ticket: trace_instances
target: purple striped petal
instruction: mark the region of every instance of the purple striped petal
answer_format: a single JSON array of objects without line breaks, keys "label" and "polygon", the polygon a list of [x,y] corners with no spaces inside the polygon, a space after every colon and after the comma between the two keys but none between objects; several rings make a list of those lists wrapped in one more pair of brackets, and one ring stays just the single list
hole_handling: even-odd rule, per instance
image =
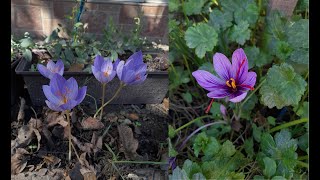
[{"label": "purple striped petal", "polygon": [[209,91],[212,91],[216,89],[216,88],[220,88],[224,86],[225,86],[225,82],[219,78],[218,78],[210,73],[206,71],[202,70],[198,70],[192,73],[192,74],[197,81],[200,86]]},{"label": "purple striped petal", "polygon": [[124,65],[124,61],[120,61],[118,65],[116,70],[118,78],[122,81],[122,74]]},{"label": "purple striped petal", "polygon": [[45,102],[50,109],[56,111],[60,112],[58,111],[64,111],[64,109],[63,109],[57,105],[50,102],[51,101],[45,100]]},{"label": "purple striped petal", "polygon": [[55,65],[57,69],[58,69],[56,73],[58,73],[62,76],[64,72],[64,66],[63,61],[59,59],[56,64],[57,65]]},{"label": "purple striped petal", "polygon": [[103,62],[104,62],[104,58],[102,56],[98,55],[95,57],[94,64],[94,68],[95,66],[96,70],[101,71],[101,67]]},{"label": "purple striped petal", "polygon": [[50,102],[54,104],[59,105],[63,104],[63,100],[62,97],[58,96],[56,96],[56,95],[52,93],[50,86],[46,85],[43,85],[42,88],[44,93],[46,97]]},{"label": "purple striped petal", "polygon": [[221,88],[223,89],[216,89],[212,91],[210,91],[207,95],[208,97],[217,99],[226,97],[230,95],[229,91],[227,90],[229,89],[225,89]]},{"label": "purple striped petal", "polygon": [[68,100],[71,99],[75,99],[77,97],[78,93],[78,85],[76,81],[72,76],[71,78],[69,78],[66,82],[64,87],[64,91],[61,93],[65,94],[65,96]]},{"label": "purple striped petal", "polygon": [[120,59],[117,59],[113,64],[113,70],[116,70],[118,65],[120,61]]},{"label": "purple striped petal", "polygon": [[128,66],[130,64],[134,65],[138,65],[142,63],[143,63],[143,55],[141,49],[140,51],[136,52],[129,57],[127,61]]},{"label": "purple striped petal", "polygon": [[84,86],[78,90],[78,94],[75,100],[76,100],[76,101],[79,105],[83,100],[85,97],[87,90],[87,86]]},{"label": "purple striped petal", "polygon": [[214,68],[218,75],[225,81],[226,81],[233,77],[232,68],[231,64],[228,58],[223,54],[219,53],[215,53],[215,55],[213,57],[213,62]]},{"label": "purple striped petal", "polygon": [[[256,79],[257,75],[255,72],[248,72],[245,80],[242,84],[245,85],[252,87],[254,87],[255,83],[256,83]],[[248,89],[250,88],[246,87],[244,87]]]},{"label": "purple striped petal", "polygon": [[51,60],[49,60],[46,67],[47,67],[47,69],[51,71],[52,73],[52,71],[55,67],[55,63]]},{"label": "purple striped petal", "polygon": [[55,73],[50,81],[49,85],[53,94],[61,99],[63,94],[62,94],[64,90],[64,86],[66,82],[65,78],[64,78],[60,75],[56,73]]},{"label": "purple striped petal", "polygon": [[73,99],[69,100],[68,99],[67,103],[66,103],[62,105],[60,105],[60,108],[64,110],[70,110],[76,106],[78,104],[76,100],[71,100]]},{"label": "purple striped petal", "polygon": [[52,78],[52,74],[44,65],[38,64],[37,63],[37,68],[40,73],[41,74],[45,77],[51,79]]},{"label": "purple striped petal", "polygon": [[139,79],[136,79],[128,84],[133,85],[141,84],[146,80],[147,76],[148,75],[144,75],[144,73],[140,74],[139,75]]},{"label": "purple striped petal", "polygon": [[239,95],[230,99],[230,101],[236,103],[241,101],[246,97],[247,93],[248,92],[243,92],[245,93],[242,93]]},{"label": "purple striped petal", "polygon": [[129,71],[125,71],[122,78],[123,80],[122,81],[126,83],[127,84],[128,84],[133,81],[134,81],[135,77],[135,72],[132,70],[127,70]]},{"label": "purple striped petal", "polygon": [[107,60],[103,62],[101,68],[101,72],[106,73],[104,72],[108,72],[110,74],[113,69],[112,61],[109,59],[107,59]]},{"label": "purple striped petal", "polygon": [[239,84],[241,84],[246,78],[248,70],[249,64],[248,66],[248,61],[245,53],[241,47],[233,52],[232,59],[232,70],[235,75],[234,77],[236,81]]}]

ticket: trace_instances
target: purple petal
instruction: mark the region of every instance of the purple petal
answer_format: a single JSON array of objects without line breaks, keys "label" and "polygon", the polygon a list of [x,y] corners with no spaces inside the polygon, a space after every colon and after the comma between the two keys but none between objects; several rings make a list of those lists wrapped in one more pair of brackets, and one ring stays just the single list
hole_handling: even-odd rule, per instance
[{"label": "purple petal", "polygon": [[64,78],[60,75],[56,73],[55,73],[51,79],[49,85],[53,94],[56,96],[60,98],[61,96],[61,99],[63,94],[64,88],[64,86],[66,82],[65,78]]},{"label": "purple petal", "polygon": [[113,69],[112,61],[109,59],[107,59],[107,60],[103,62],[101,67],[101,71],[105,73],[106,72],[108,72],[110,74]]},{"label": "purple petal", "polygon": [[55,73],[58,73],[62,76],[64,72],[64,66],[63,61],[59,59],[58,61],[57,59],[56,68],[59,70]]},{"label": "purple petal", "polygon": [[227,110],[225,106],[221,104],[220,106],[220,110],[222,114],[222,115],[226,116],[226,114]]},{"label": "purple petal", "polygon": [[78,93],[78,85],[76,81],[72,76],[71,78],[69,78],[66,82],[64,87],[64,91],[63,94],[65,94],[65,95],[68,100],[73,99],[75,99],[77,97]]},{"label": "purple petal", "polygon": [[245,79],[248,71],[248,61],[245,53],[241,47],[233,52],[232,59],[232,70],[235,76],[234,79],[235,79],[237,83],[241,84]]},{"label": "purple petal", "polygon": [[47,85],[43,85],[42,88],[44,93],[46,97],[51,103],[59,105],[63,103],[62,100],[63,100],[62,97],[58,96],[56,96],[52,93],[51,88],[51,87]]},{"label": "purple petal", "polygon": [[106,79],[105,81],[106,77],[102,74],[104,73],[97,71],[99,72],[95,72],[94,75],[97,80],[102,83],[105,83]]},{"label": "purple petal", "polygon": [[127,61],[128,65],[130,63],[137,65],[143,63],[143,55],[141,50],[137,52],[136,52],[129,57]]},{"label": "purple petal", "polygon": [[83,100],[85,97],[87,90],[87,86],[84,86],[78,90],[78,94],[75,100],[76,100],[76,101],[79,105]]},{"label": "purple petal", "polygon": [[120,59],[117,59],[113,64],[113,70],[116,70],[118,65],[120,61]]},{"label": "purple petal", "polygon": [[73,99],[69,100],[68,99],[67,103],[66,103],[62,105],[60,105],[60,108],[64,110],[70,110],[76,106],[78,104],[76,100],[71,100]]},{"label": "purple petal", "polygon": [[229,89],[220,88],[222,89],[216,89],[212,91],[210,91],[207,95],[208,97],[217,99],[222,98],[223,98],[230,95],[229,91],[227,90]]},{"label": "purple petal", "polygon": [[233,77],[232,68],[231,64],[228,58],[223,54],[219,53],[215,53],[215,55],[213,57],[213,62],[214,68],[217,73],[225,82],[231,78]]},{"label": "purple petal", "polygon": [[55,62],[54,64],[53,60],[49,60],[46,67],[47,67],[48,70],[52,71],[55,67]]},{"label": "purple petal", "polygon": [[130,85],[134,85],[141,84],[146,80],[147,76],[148,75],[140,74],[140,77],[137,81],[136,79],[133,81],[128,84]]},{"label": "purple petal", "polygon": [[37,68],[40,73],[41,74],[45,77],[51,79],[52,77],[52,73],[43,65],[39,64],[38,63]]},{"label": "purple petal", "polygon": [[57,105],[50,102],[51,101],[45,100],[45,102],[50,109],[56,111],[65,111]]},{"label": "purple petal", "polygon": [[242,93],[239,95],[235,97],[230,99],[230,101],[236,103],[241,101],[246,97],[247,93],[248,92],[243,92],[245,93]]},{"label": "purple petal", "polygon": [[107,78],[109,83],[116,75],[116,71],[112,71],[111,74],[110,73],[108,77]]},{"label": "purple petal", "polygon": [[220,79],[208,72],[203,70],[198,70],[192,73],[192,74],[195,78],[200,86],[209,91],[212,91],[216,89],[216,88],[220,88],[220,87],[225,85],[225,83],[224,81]]},{"label": "purple petal", "polygon": [[[256,83],[256,79],[257,75],[255,72],[248,72],[245,80],[242,84],[245,85],[252,87],[254,87],[255,83]],[[244,87],[248,89],[250,88],[246,87]]]},{"label": "purple petal", "polygon": [[124,61],[120,61],[118,64],[117,69],[116,68],[117,75],[120,80],[122,80],[122,73],[124,65]]},{"label": "purple petal", "polygon": [[136,76],[135,77],[135,72],[133,70],[129,70],[125,72],[124,73],[122,79],[124,80],[121,80],[127,84],[129,84],[135,80]]},{"label": "purple petal", "polygon": [[104,62],[104,58],[102,56],[98,55],[95,57],[94,64],[94,68],[95,66],[96,70],[101,71],[101,67],[103,62]]}]

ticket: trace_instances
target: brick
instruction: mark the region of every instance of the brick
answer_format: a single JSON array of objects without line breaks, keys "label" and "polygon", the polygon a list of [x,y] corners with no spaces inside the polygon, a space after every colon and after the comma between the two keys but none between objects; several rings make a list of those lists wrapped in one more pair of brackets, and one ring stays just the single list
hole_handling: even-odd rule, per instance
[{"label": "brick", "polygon": [[119,23],[122,24],[134,24],[134,17],[138,17],[140,13],[141,14],[142,13],[141,10],[140,6],[136,5],[125,5],[121,6],[119,17]]},{"label": "brick", "polygon": [[98,10],[99,5],[95,3],[85,3],[85,9],[88,10]]},{"label": "brick", "polygon": [[82,22],[87,23],[88,23],[88,32],[93,33],[102,33],[104,28],[106,27],[106,17],[107,17],[105,12],[97,11],[86,11],[86,12],[82,14],[81,19]]},{"label": "brick", "polygon": [[164,36],[165,33],[168,26],[167,27],[168,21],[168,16],[144,16],[142,19],[142,23],[143,29],[141,35],[146,36],[157,36],[161,37]]},{"label": "brick", "polygon": [[101,11],[114,12],[118,12],[119,14],[121,6],[122,5],[115,4],[101,3],[96,5],[98,5],[98,10]]},{"label": "brick", "polygon": [[41,6],[42,16],[43,19],[54,18],[53,13],[53,9],[52,8],[42,7]]},{"label": "brick", "polygon": [[11,4],[20,5],[27,5],[29,2],[29,0],[11,0]]},{"label": "brick", "polygon": [[293,12],[298,0],[270,0],[269,3],[269,8],[272,10],[277,10],[281,11],[288,17],[290,17],[293,13]]},{"label": "brick", "polygon": [[145,16],[146,15],[168,15],[168,7],[166,6],[142,6],[142,10]]},{"label": "brick", "polygon": [[15,26],[16,28],[20,28],[36,30],[42,30],[41,12],[41,8],[40,7],[32,6],[15,6],[14,16],[15,20],[14,19]]},{"label": "brick", "polygon": [[74,8],[76,5],[76,3],[72,2],[61,2],[57,1],[59,2],[53,2],[53,9],[54,17],[60,19],[65,19],[65,16],[70,15],[72,15],[73,6]]},{"label": "brick", "polygon": [[53,2],[50,0],[28,0],[30,1],[29,4],[35,6],[39,6],[52,7]]},{"label": "brick", "polygon": [[43,33],[46,35],[50,35],[53,30],[57,28],[59,23],[63,25],[65,24],[63,20],[61,19],[43,19]]}]

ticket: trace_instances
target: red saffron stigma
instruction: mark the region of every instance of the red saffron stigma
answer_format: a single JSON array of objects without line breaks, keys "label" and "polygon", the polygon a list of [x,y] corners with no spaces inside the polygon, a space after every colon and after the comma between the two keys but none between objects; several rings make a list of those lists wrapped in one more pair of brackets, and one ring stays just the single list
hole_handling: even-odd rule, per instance
[{"label": "red saffron stigma", "polygon": [[240,70],[244,63],[246,59],[244,58],[241,63],[240,66],[237,71],[236,78],[237,80],[238,78],[238,76],[240,72]]},{"label": "red saffron stigma", "polygon": [[212,100],[211,100],[209,105],[206,110],[205,113],[208,114],[211,108],[212,104],[214,100],[212,97]]},{"label": "red saffron stigma", "polygon": [[245,87],[251,89],[249,90],[254,90],[254,87],[252,87],[248,85],[247,85],[242,84],[237,86],[240,86]]}]

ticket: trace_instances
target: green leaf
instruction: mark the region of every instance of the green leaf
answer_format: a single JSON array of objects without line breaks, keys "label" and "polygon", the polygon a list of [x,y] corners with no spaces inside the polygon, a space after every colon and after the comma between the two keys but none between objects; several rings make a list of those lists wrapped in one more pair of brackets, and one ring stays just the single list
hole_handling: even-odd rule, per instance
[{"label": "green leaf", "polygon": [[183,165],[183,171],[184,169],[188,177],[192,177],[195,174],[201,172],[201,169],[199,165],[195,162],[193,162],[188,159],[186,160],[185,161]]},{"label": "green leaf", "polygon": [[260,146],[262,150],[266,155],[271,156],[271,157],[275,155],[276,147],[276,145],[274,141],[272,136],[271,135],[267,133],[263,133],[261,137],[261,142]]},{"label": "green leaf", "polygon": [[256,175],[252,178],[255,180],[265,180],[264,176]]},{"label": "green leaf", "polygon": [[250,39],[251,30],[249,29],[249,25],[247,21],[240,21],[238,24],[234,25],[233,26],[230,32],[230,34],[229,36],[232,41],[236,42],[241,45],[244,45],[245,41]]},{"label": "green leaf", "polygon": [[188,1],[184,2],[183,7],[185,11],[186,15],[188,15],[201,14],[202,8],[206,2],[208,0],[200,0],[196,1],[192,0],[186,0]]},{"label": "green leaf", "polygon": [[170,138],[173,138],[175,135],[175,130],[170,124],[168,127],[168,134]]},{"label": "green leaf", "polygon": [[220,144],[215,137],[210,137],[209,142],[203,149],[203,150],[205,157],[203,158],[207,159],[210,159],[219,152],[221,146]]},{"label": "green leaf", "polygon": [[243,3],[243,5],[235,10],[234,14],[235,20],[235,21],[238,25],[241,21],[247,21],[251,26],[255,25],[256,21],[258,20],[259,14],[259,10],[258,6],[257,6],[255,1],[251,0],[252,1],[247,1],[247,3]]},{"label": "green leaf", "polygon": [[287,179],[281,176],[275,176],[270,180],[287,180]]},{"label": "green leaf", "polygon": [[213,102],[211,107],[210,110],[210,114],[211,112],[212,116],[217,117],[221,117],[220,104],[221,106],[221,104],[217,102]]},{"label": "green leaf", "polygon": [[297,109],[299,105],[294,106],[293,112],[294,111],[297,111],[297,114],[299,116],[301,117],[299,118],[308,118],[309,116],[309,102],[305,101],[305,103],[304,101],[301,107],[299,107],[298,112],[297,110]]},{"label": "green leaf", "polygon": [[307,19],[301,19],[300,21],[294,22],[288,27],[287,32],[288,42],[292,47],[299,48],[309,48],[309,38],[308,34],[309,20]]},{"label": "green leaf", "polygon": [[305,90],[307,84],[303,78],[299,74],[295,73],[293,67],[285,63],[284,63],[279,66],[275,65],[269,69],[266,78],[266,82],[262,85],[260,90],[261,98],[262,103],[270,108],[277,107],[279,110],[285,106],[294,105],[298,104]]},{"label": "green leaf", "polygon": [[246,46],[244,49],[245,52],[247,56],[249,64],[249,69],[255,67],[253,66],[261,67],[269,63],[271,63],[272,59],[272,57],[268,54],[263,51],[261,51],[258,47],[254,46]]},{"label": "green leaf", "polygon": [[240,8],[243,2],[240,0],[224,0],[222,1],[218,1],[220,2],[222,7],[224,11],[228,11],[233,12],[239,8],[239,6]]},{"label": "green leaf", "polygon": [[289,58],[289,60],[290,60],[297,63],[302,64],[307,64],[308,66],[309,62],[309,51],[305,49],[299,48],[297,49],[295,49],[291,54]]},{"label": "green leaf", "polygon": [[206,62],[202,64],[199,68],[199,70],[203,70],[207,71],[211,73],[214,73],[213,64],[210,62]]},{"label": "green leaf", "polygon": [[178,179],[189,180],[189,179],[185,171],[186,170],[181,169],[178,167],[176,167],[173,172],[172,175],[169,175],[169,180],[176,180]]},{"label": "green leaf", "polygon": [[269,124],[274,126],[275,124],[276,119],[274,118],[275,117],[269,116],[268,115],[267,120]]},{"label": "green leaf", "polygon": [[31,62],[32,58],[32,53],[30,49],[25,49],[23,52],[23,56],[27,61]]},{"label": "green leaf", "polygon": [[197,173],[192,176],[192,180],[206,180],[206,179],[202,173]]},{"label": "green leaf", "polygon": [[72,63],[74,61],[74,57],[75,58],[73,53],[71,49],[68,48],[64,50],[65,58],[65,60],[69,62],[70,63]]},{"label": "green leaf", "polygon": [[222,156],[227,157],[231,157],[236,151],[235,147],[232,143],[232,142],[228,140],[224,142],[222,146],[220,151]]},{"label": "green leaf", "polygon": [[257,127],[256,124],[252,124],[253,132],[253,136],[256,141],[259,142],[261,141],[262,129],[262,127]]},{"label": "green leaf", "polygon": [[251,119],[251,115],[252,111],[253,110],[255,106],[258,101],[258,99],[256,95],[254,93],[249,100],[244,104],[243,103],[241,117],[242,118],[249,120]]},{"label": "green leaf", "polygon": [[281,61],[284,61],[288,59],[288,58],[291,54],[293,50],[289,44],[287,42],[283,41],[277,41],[276,45],[275,54]]},{"label": "green leaf", "polygon": [[206,144],[209,144],[209,139],[206,134],[207,133],[204,132],[200,133],[196,136],[193,146],[195,156],[198,157],[199,154],[201,150],[206,149],[204,148],[208,145]]},{"label": "green leaf", "polygon": [[194,27],[189,27],[185,33],[185,37],[186,43],[189,48],[195,48],[196,55],[200,58],[203,58],[206,52],[208,51],[212,51],[215,46],[216,46],[218,39],[218,35],[214,28],[206,24],[201,23]]},{"label": "green leaf", "polygon": [[263,174],[268,177],[270,178],[271,177],[275,174],[277,166],[275,161],[272,159],[268,157],[266,157],[263,159],[264,165]]},{"label": "green leaf", "polygon": [[253,157],[254,153],[253,144],[254,146],[253,142],[253,138],[251,137],[247,139],[246,138],[244,142],[244,146],[245,152],[246,152],[248,157],[251,158]]},{"label": "green leaf", "polygon": [[181,94],[181,95],[183,98],[187,103],[191,103],[192,101],[192,95],[188,92],[184,93]]},{"label": "green leaf", "polygon": [[180,2],[179,0],[170,0],[169,3],[168,7],[169,5],[169,11],[171,12],[178,11],[179,10]]},{"label": "green leaf", "polygon": [[177,154],[178,156],[178,153],[174,148],[171,143],[170,137],[169,139],[168,145],[169,149],[168,147],[169,151],[168,156],[171,157],[176,157]]},{"label": "green leaf", "polygon": [[232,26],[233,15],[232,12],[228,11],[225,11],[223,12],[217,9],[215,9],[210,13],[209,17],[210,19],[208,23],[208,24],[215,28],[218,31],[222,31]]},{"label": "green leaf", "polygon": [[305,134],[299,137],[298,140],[298,145],[300,149],[306,152],[308,147],[309,147],[308,139],[309,135],[309,133],[305,133]]},{"label": "green leaf", "polygon": [[22,48],[26,48],[30,47],[34,45],[34,43],[30,37],[25,38],[20,40],[20,45]]}]

